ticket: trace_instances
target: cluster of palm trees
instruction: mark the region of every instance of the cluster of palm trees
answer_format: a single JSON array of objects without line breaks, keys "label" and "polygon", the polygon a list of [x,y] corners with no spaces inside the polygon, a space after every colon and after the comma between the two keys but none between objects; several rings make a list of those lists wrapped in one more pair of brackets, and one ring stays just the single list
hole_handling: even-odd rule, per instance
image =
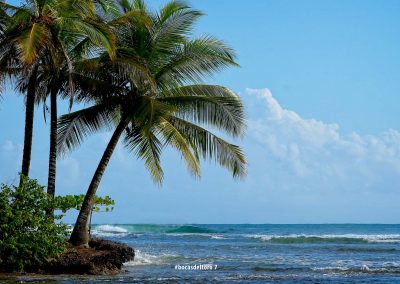
[{"label": "cluster of palm trees", "polygon": [[[70,239],[71,244],[87,246],[89,240],[88,223],[94,197],[106,168],[118,142],[122,142],[128,150],[143,160],[154,181],[161,184],[163,177],[163,170],[160,164],[160,155],[165,146],[173,147],[179,152],[193,176],[200,176],[200,159],[211,159],[230,170],[234,177],[243,177],[246,173],[246,160],[240,148],[213,134],[212,128],[234,137],[242,137],[245,125],[243,105],[239,97],[228,89],[222,86],[204,84],[203,80],[208,76],[229,66],[237,66],[234,51],[218,39],[207,35],[192,39],[191,35],[193,24],[203,14],[180,1],[170,1],[157,12],[152,12],[143,0],[27,0],[24,5],[15,7],[0,0],[0,95],[8,77],[19,92],[25,95],[25,126],[22,171],[22,175],[29,176],[35,104],[44,104],[50,99],[50,136],[49,165],[47,190],[50,197],[55,195],[56,163],[58,156],[69,152],[81,144],[88,135],[107,129],[112,134],[91,181]],[[76,102],[88,107],[59,116],[57,112],[58,99],[68,99],[71,105]]]}]

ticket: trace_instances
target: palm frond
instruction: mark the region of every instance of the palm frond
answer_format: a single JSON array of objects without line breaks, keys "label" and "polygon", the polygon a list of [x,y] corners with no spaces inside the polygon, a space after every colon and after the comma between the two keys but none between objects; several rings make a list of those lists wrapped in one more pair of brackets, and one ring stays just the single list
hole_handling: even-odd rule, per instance
[{"label": "palm frond", "polygon": [[78,19],[87,18],[93,18],[96,14],[96,1],[90,0],[82,0],[78,1],[74,0],[46,0],[47,10],[53,13],[57,14],[57,18],[74,18]]},{"label": "palm frond", "polygon": [[120,89],[129,82],[135,85],[136,88],[147,90],[154,94],[156,91],[156,83],[153,77],[142,58],[134,55],[127,49],[119,48],[117,51],[117,56],[113,61],[107,56],[100,55],[99,57],[77,61],[75,63],[74,67],[77,72],[81,74],[81,77],[86,77],[90,80],[101,80],[109,83],[116,87],[116,89]]},{"label": "palm frond", "polygon": [[2,100],[2,96],[5,88],[5,73],[4,75],[1,71],[0,73],[0,101]]},{"label": "palm frond", "polygon": [[90,74],[86,73],[75,73],[72,74],[74,86],[73,90],[70,89],[70,84],[68,84],[68,78],[62,79],[64,83],[63,87],[61,91],[62,98],[71,98],[71,94],[77,102],[87,103],[100,102],[104,102],[108,99],[119,95],[124,93],[125,89],[122,87],[118,87],[115,82],[101,79],[95,77]]},{"label": "palm frond", "polygon": [[148,28],[151,24],[151,20],[147,14],[140,10],[131,10],[115,18],[108,22],[109,25],[114,26],[127,25],[125,24],[134,25],[147,26]]},{"label": "palm frond", "polygon": [[37,58],[39,54],[41,48],[45,45],[51,45],[48,41],[49,35],[49,31],[42,25],[38,23],[33,23],[31,27],[22,32],[20,36],[17,39],[17,45],[20,50],[22,57],[23,61],[27,64],[32,64]]},{"label": "palm frond", "polygon": [[154,24],[152,35],[152,39],[153,57],[161,51],[170,50],[175,49],[177,45],[181,44],[184,39],[190,34],[194,24],[203,13],[197,10],[195,10],[183,2],[179,1],[171,1],[162,8],[160,14]]},{"label": "palm frond", "polygon": [[58,121],[57,132],[57,146],[59,154],[65,154],[71,151],[80,145],[86,137],[103,129],[111,129],[116,117],[117,110],[109,103],[97,104],[97,105],[67,114],[61,116]]},{"label": "palm frond", "polygon": [[2,40],[4,36],[5,28],[6,30],[6,25],[9,21],[10,20],[10,16],[7,14],[6,9],[1,5],[4,3],[0,2],[0,40]]},{"label": "palm frond", "polygon": [[188,4],[183,1],[182,1],[175,0],[167,2],[160,10],[159,17],[159,23],[163,23],[169,20],[169,18],[173,16],[176,13],[180,11],[189,9],[191,8]]},{"label": "palm frond", "polygon": [[165,142],[165,145],[169,145],[179,151],[185,161],[187,167],[189,171],[192,175],[196,177],[200,177],[200,167],[199,163],[200,163],[198,154],[196,148],[191,149],[192,144],[179,132],[180,131],[173,126],[168,120],[163,118],[161,121],[159,128],[159,131],[164,138]]},{"label": "palm frond", "polygon": [[75,18],[59,18],[59,24],[63,26],[68,26],[70,36],[74,34],[79,37],[88,38],[95,46],[99,46],[105,48],[111,58],[115,58],[116,39],[114,34],[109,27],[95,20],[89,18],[85,19]]},{"label": "palm frond", "polygon": [[142,89],[146,89],[152,93],[156,93],[156,83],[154,79],[146,65],[141,61],[139,57],[129,56],[131,57],[126,57],[122,58],[120,57],[115,59],[111,64],[116,69],[119,74],[128,79],[136,85],[136,87]]},{"label": "palm frond", "polygon": [[140,10],[144,12],[147,12],[148,8],[144,0],[132,0],[132,3],[130,9],[131,10],[135,9]]},{"label": "palm frond", "polygon": [[117,1],[123,13],[125,13],[132,9],[132,3],[128,0],[119,0]]},{"label": "palm frond", "polygon": [[118,4],[113,0],[94,0],[96,6],[100,7],[101,11],[100,12],[105,15],[110,16],[116,17],[119,15]]},{"label": "palm frond", "polygon": [[209,159],[213,160],[230,171],[235,178],[244,178],[246,174],[246,165],[247,163],[244,154],[239,146],[233,145],[213,134],[209,131],[201,127],[177,117],[172,117],[172,116],[167,119],[188,141],[197,148],[197,150],[204,159]]},{"label": "palm frond", "polygon": [[218,129],[223,130],[234,137],[242,137],[245,126],[244,106],[238,96],[230,90],[222,86],[208,85],[192,85],[173,89],[161,93],[159,100],[166,104],[170,104],[176,107],[175,116],[198,123],[214,127]]},{"label": "palm frond", "polygon": [[85,37],[77,42],[77,43],[73,45],[69,52],[69,53],[73,59],[80,60],[83,58],[89,57],[93,54],[91,54],[92,50],[92,46],[89,38]]},{"label": "palm frond", "polygon": [[10,11],[10,10],[15,12],[16,11],[17,11],[23,8],[24,7],[21,7],[9,4],[10,3],[7,3],[3,0],[1,0],[0,3],[0,9],[4,10],[5,11]]},{"label": "palm frond", "polygon": [[144,161],[147,168],[152,178],[156,183],[161,184],[163,179],[163,172],[160,159],[162,144],[155,133],[153,133],[152,129],[144,129],[136,124],[131,124],[131,126],[127,132],[124,140],[125,144],[129,151],[133,152],[140,158]]},{"label": "palm frond", "polygon": [[167,63],[162,66],[157,72],[155,76],[161,86],[166,85],[171,81],[179,82],[181,85],[189,82],[194,83],[201,82],[203,78],[223,69],[230,66],[239,66],[235,61],[236,56],[233,50],[223,42],[213,37],[208,36],[204,36],[193,40],[184,42],[182,46],[176,49],[175,53],[170,57]]}]

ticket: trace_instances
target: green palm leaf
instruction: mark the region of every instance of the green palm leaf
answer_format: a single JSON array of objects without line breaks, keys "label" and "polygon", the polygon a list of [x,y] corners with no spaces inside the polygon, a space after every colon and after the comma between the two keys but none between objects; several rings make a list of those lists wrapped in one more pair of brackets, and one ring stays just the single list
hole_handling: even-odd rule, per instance
[{"label": "green palm leaf", "polygon": [[206,85],[192,85],[170,90],[162,93],[159,100],[166,104],[170,104],[176,107],[175,115],[193,122],[211,126],[225,131],[235,137],[242,137],[245,128],[244,107],[238,96],[230,90],[222,86]]},{"label": "green palm leaf", "polygon": [[151,53],[150,57],[154,58],[159,56],[163,53],[169,53],[174,51],[178,46],[184,42],[186,38],[190,33],[196,20],[203,14],[199,11],[192,9],[184,3],[179,1],[170,1],[161,11],[160,15],[156,16],[154,20],[154,26],[151,32]]},{"label": "green palm leaf", "polygon": [[98,104],[94,106],[81,110],[64,115],[59,118],[57,130],[57,146],[59,153],[64,154],[72,150],[80,145],[86,137],[103,129],[111,129],[117,112],[109,102],[102,104]]},{"label": "green palm leaf", "polygon": [[74,35],[83,39],[88,38],[95,46],[104,47],[106,51],[107,51],[111,58],[115,58],[115,36],[109,27],[95,20],[91,19],[69,18],[59,18],[59,24],[65,27],[69,27],[69,34],[70,36]]},{"label": "green palm leaf", "polygon": [[181,134],[177,128],[166,119],[162,119],[160,124],[159,131],[163,137],[165,141],[165,145],[169,145],[179,151],[184,159],[187,167],[189,171],[192,175],[196,177],[200,177],[200,167],[199,163],[200,163],[198,154],[196,148],[191,149],[192,144]]},{"label": "green palm leaf", "polygon": [[[136,9],[147,13],[148,9],[146,4],[144,0],[132,0],[132,4],[130,6],[129,10],[131,10]],[[129,0],[123,1],[125,0],[121,0],[122,3],[127,2],[129,3]],[[129,7],[129,4],[128,5]]]},{"label": "green palm leaf", "polygon": [[144,129],[137,125],[132,124],[131,128],[128,130],[124,140],[126,146],[128,150],[135,153],[135,155],[144,160],[145,164],[153,179],[157,183],[161,184],[163,179],[163,172],[160,159],[162,144],[155,133],[153,133],[152,129]]},{"label": "green palm leaf", "polygon": [[195,146],[197,150],[204,159],[212,159],[222,166],[230,170],[235,178],[243,178],[246,174],[246,165],[247,163],[243,152],[238,146],[231,144],[213,134],[207,130],[197,125],[176,117],[169,117],[168,120],[191,144]]},{"label": "green palm leaf", "polygon": [[27,64],[31,64],[35,60],[36,60],[39,54],[39,50],[41,49],[43,45],[49,44],[48,40],[49,38],[49,31],[42,25],[37,23],[33,23],[31,27],[22,32],[21,36],[17,40],[17,45],[20,50],[23,61]]},{"label": "green palm leaf", "polygon": [[236,56],[231,48],[221,41],[213,37],[208,36],[204,36],[197,39],[189,41],[185,41],[181,47],[178,47],[169,59],[166,64],[162,65],[155,75],[161,86],[168,85],[168,82],[173,81],[182,84],[189,82],[197,82],[202,81],[203,78],[230,66],[238,66],[236,62],[234,61]]},{"label": "green palm leaf", "polygon": [[126,25],[126,24],[130,25],[134,25],[145,26],[150,27],[151,23],[151,20],[147,14],[140,10],[131,10],[119,16],[108,22],[109,25],[114,26]]}]

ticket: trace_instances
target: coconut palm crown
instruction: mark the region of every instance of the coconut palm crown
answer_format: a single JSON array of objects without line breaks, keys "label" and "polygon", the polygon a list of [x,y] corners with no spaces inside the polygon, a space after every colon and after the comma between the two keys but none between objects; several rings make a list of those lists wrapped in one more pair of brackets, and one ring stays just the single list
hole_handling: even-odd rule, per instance
[{"label": "coconut palm crown", "polygon": [[56,101],[59,90],[57,86],[58,78],[62,69],[70,60],[68,54],[72,46],[79,45],[83,42],[89,42],[96,45],[101,46],[113,56],[114,40],[113,35],[107,26],[98,21],[97,12],[97,7],[109,0],[84,0],[80,1],[68,0],[28,0],[21,6],[15,7],[0,1],[1,12],[0,17],[0,80],[8,75],[17,82],[17,89],[22,93],[26,93],[25,122],[24,145],[21,174],[28,176],[29,174],[32,146],[34,107],[39,95],[43,97],[43,94],[38,94],[38,86],[43,85],[43,78],[48,78],[45,92],[51,95],[51,124],[48,191],[53,196],[55,189],[55,177],[57,105]]},{"label": "coconut palm crown", "polygon": [[171,146],[180,152],[189,170],[195,177],[200,175],[200,158],[212,159],[232,172],[234,177],[244,177],[246,173],[246,160],[241,149],[212,133],[210,129],[215,129],[234,137],[242,137],[245,126],[243,105],[238,96],[228,89],[221,86],[204,84],[203,79],[229,66],[236,66],[234,51],[217,38],[205,35],[194,39],[190,38],[193,25],[202,14],[180,1],[171,1],[162,8],[158,14],[150,12],[143,1],[136,0],[131,3],[127,1],[120,1],[120,15],[110,21],[117,37],[116,55],[114,60],[106,52],[97,57],[77,62],[74,67],[77,71],[76,98],[92,106],[61,116],[58,125],[58,142],[59,150],[64,153],[70,151],[82,143],[85,137],[104,129],[112,130],[113,134],[106,148],[90,184],[70,240],[73,245],[87,245],[89,240],[88,231],[88,219],[93,199],[112,154],[121,136],[127,149],[143,160],[154,181],[161,184],[163,177],[163,170],[160,163],[160,156],[164,146]]}]

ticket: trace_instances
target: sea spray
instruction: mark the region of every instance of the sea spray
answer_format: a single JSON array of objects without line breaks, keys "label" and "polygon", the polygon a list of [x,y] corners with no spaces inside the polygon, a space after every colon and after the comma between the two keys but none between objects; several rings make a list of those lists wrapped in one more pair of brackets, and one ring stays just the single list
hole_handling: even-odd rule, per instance
[{"label": "sea spray", "polygon": [[266,242],[287,244],[294,243],[333,243],[344,244],[348,243],[350,244],[381,243],[385,243],[400,244],[400,234],[381,234],[377,235],[373,234],[369,235],[369,234],[362,235],[352,234],[325,234],[317,235],[297,234],[283,235],[261,234],[247,234],[243,236],[245,237],[252,238],[261,240]]}]

